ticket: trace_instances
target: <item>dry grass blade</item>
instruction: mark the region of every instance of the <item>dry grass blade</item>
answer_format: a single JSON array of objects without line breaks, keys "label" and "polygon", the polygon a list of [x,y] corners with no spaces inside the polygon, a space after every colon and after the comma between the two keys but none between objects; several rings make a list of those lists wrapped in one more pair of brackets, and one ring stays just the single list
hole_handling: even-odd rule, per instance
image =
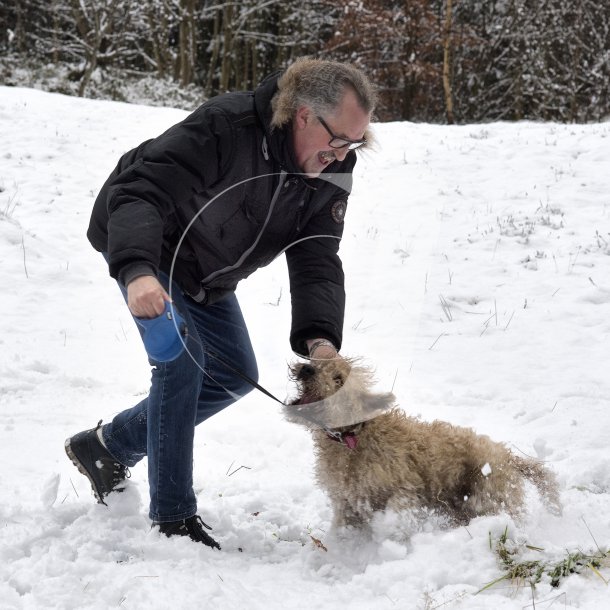
[{"label": "dry grass blade", "polygon": [[326,552],[329,550],[325,547],[325,546],[320,539],[315,538],[314,536],[310,535],[310,537],[316,547]]},{"label": "dry grass blade", "polygon": [[[509,539],[506,529],[497,541],[493,550],[497,554],[505,573],[500,577],[482,587],[477,594],[489,589],[503,581],[508,580],[518,583],[529,583],[533,589],[544,577],[548,578],[551,586],[558,587],[563,579],[572,574],[580,574],[590,568],[606,585],[609,581],[600,574],[599,569],[608,565],[609,553],[598,548],[599,555],[588,554],[581,551],[566,551],[566,555],[561,561],[541,560],[518,560],[520,552],[524,549],[543,552],[543,548],[523,543],[517,543]],[[491,547],[491,532],[490,534],[490,549]]]}]

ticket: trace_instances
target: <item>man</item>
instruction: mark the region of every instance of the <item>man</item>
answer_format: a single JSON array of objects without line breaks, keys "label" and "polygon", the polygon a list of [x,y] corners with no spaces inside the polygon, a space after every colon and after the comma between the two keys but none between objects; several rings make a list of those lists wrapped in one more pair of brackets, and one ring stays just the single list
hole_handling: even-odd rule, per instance
[{"label": "man", "polygon": [[235,370],[256,381],[257,367],[249,337],[234,291],[238,282],[285,251],[289,272],[292,300],[291,346],[297,353],[318,358],[335,358],[341,346],[344,305],[344,278],[338,250],[356,154],[354,150],[367,144],[369,123],[376,101],[373,88],[364,74],[348,64],[302,58],[281,74],[269,77],[253,92],[228,93],[209,100],[183,121],[124,155],[102,188],[94,206],[88,236],[94,248],[103,253],[135,318],[157,318],[170,301],[186,322],[185,351],[168,363],[149,356],[153,376],[149,395],[137,405],[118,414],[110,423],[75,435],[66,441],[66,452],[80,471],[88,477],[99,502],[122,487],[129,468],[147,455],[150,487],[150,519],[166,536],[182,535],[219,549],[198,514],[192,479],[194,427],[253,389]]}]

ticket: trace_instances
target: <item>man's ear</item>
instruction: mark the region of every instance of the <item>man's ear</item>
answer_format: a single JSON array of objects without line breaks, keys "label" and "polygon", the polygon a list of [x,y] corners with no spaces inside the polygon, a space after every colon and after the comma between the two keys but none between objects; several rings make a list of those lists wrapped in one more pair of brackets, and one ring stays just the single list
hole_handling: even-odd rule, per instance
[{"label": "man's ear", "polygon": [[302,106],[297,109],[295,116],[295,124],[298,129],[304,129],[311,120],[312,116],[313,116],[311,110],[308,106]]}]

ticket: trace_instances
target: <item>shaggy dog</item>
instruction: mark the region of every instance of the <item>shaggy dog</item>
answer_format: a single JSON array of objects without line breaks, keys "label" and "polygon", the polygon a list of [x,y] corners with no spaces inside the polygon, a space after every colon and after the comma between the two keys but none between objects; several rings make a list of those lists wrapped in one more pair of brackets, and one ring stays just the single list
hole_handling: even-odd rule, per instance
[{"label": "shaggy dog", "polygon": [[439,514],[452,525],[465,524],[475,516],[495,514],[503,510],[517,518],[524,510],[524,481],[529,480],[536,486],[550,511],[558,515],[561,510],[555,477],[536,460],[516,456],[503,445],[467,429],[439,421],[429,423],[407,416],[395,406],[393,394],[371,394],[372,377],[370,371],[353,360],[339,358],[331,360],[314,360],[306,364],[296,364],[291,367],[291,375],[299,389],[299,395],[285,410],[286,419],[312,429],[317,457],[316,472],[318,482],[330,497],[334,514],[333,526],[362,526],[370,522],[374,512],[388,509],[396,511],[425,511]]}]

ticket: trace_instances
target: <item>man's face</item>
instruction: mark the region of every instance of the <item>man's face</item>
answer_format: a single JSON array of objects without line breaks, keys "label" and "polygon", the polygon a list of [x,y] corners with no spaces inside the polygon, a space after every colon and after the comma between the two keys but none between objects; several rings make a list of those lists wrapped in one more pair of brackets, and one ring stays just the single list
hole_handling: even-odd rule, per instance
[{"label": "man's face", "polygon": [[[349,151],[348,147],[340,148],[333,148],[328,144],[332,137],[324,125],[320,122],[311,108],[305,106],[298,109],[293,124],[293,130],[294,152],[297,163],[302,172],[311,178],[318,177],[326,167],[336,159],[342,161]],[[321,117],[334,135],[357,141],[363,138],[370,121],[370,115],[359,107],[355,94],[348,89],[339,105],[331,115]]]}]

